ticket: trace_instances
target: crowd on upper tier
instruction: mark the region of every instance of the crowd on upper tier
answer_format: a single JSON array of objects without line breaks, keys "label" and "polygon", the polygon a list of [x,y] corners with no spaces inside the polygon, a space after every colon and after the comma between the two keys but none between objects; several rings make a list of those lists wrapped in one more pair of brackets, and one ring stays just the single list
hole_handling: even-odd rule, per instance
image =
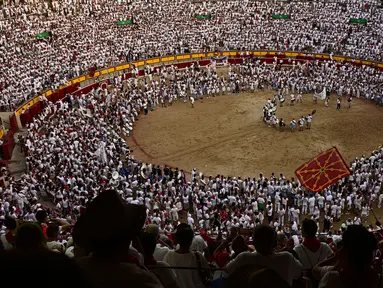
[{"label": "crowd on upper tier", "polygon": [[[2,109],[9,110],[45,89],[56,88],[71,78],[88,73],[92,67],[101,68],[128,61],[153,57],[191,52],[223,50],[289,50],[313,53],[330,53],[380,61],[382,57],[382,12],[374,5],[360,2],[343,5],[336,3],[326,3],[292,2],[294,3],[243,1],[209,1],[198,3],[178,0],[100,1],[16,1],[4,1],[0,9],[0,103]],[[368,18],[368,25],[357,25],[347,24],[350,18]],[[290,14],[290,20],[275,20],[270,17],[274,14]],[[118,20],[132,19],[134,25],[117,25]],[[208,14],[213,17],[209,20],[197,20],[195,15]],[[39,39],[35,35],[44,32],[51,32],[51,37]]]}]

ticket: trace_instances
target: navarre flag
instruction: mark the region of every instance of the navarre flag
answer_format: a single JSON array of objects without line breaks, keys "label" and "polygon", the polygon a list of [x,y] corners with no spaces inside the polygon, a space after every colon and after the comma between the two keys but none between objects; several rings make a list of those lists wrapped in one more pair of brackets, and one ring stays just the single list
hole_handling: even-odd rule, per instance
[{"label": "navarre flag", "polygon": [[350,24],[367,24],[367,19],[363,18],[350,18],[349,21]]},{"label": "navarre flag", "polygon": [[51,32],[47,31],[37,34],[36,33],[36,37],[39,39],[43,39],[46,38],[51,37]]},{"label": "navarre flag", "polygon": [[289,15],[285,14],[274,14],[270,17],[272,17],[272,19],[289,19],[290,17]]},{"label": "navarre flag", "polygon": [[341,179],[351,174],[350,170],[336,147],[331,148],[321,153],[312,159],[302,165],[297,169],[296,168],[295,174],[300,181],[301,185],[314,192],[318,192],[322,190]]}]

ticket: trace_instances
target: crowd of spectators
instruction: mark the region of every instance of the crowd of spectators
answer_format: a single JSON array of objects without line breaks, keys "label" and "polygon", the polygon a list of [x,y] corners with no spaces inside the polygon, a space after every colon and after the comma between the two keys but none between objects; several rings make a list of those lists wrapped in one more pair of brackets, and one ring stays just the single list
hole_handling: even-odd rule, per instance
[{"label": "crowd of spectators", "polygon": [[[197,94],[209,97],[218,97],[223,93],[238,93],[270,88],[281,91],[300,89],[305,97],[315,90],[314,86],[317,73],[340,73],[335,69],[325,69],[335,64],[330,61],[322,65],[318,63],[296,64],[289,70],[281,69],[276,62],[268,67],[255,59],[247,59],[242,65],[230,66],[226,76],[212,65],[208,68],[191,67],[179,72],[175,67],[170,67],[154,76],[124,80],[116,78],[110,86],[102,85],[88,94],[77,97],[70,96],[56,103],[44,102],[45,109],[28,127],[25,144],[27,171],[20,180],[11,179],[11,184],[2,191],[1,217],[5,220],[1,242],[6,250],[16,245],[17,222],[38,223],[44,234],[42,248],[72,257],[76,256],[76,241],[84,248],[78,252],[84,276],[93,286],[110,280],[113,268],[95,258],[81,258],[100,249],[101,259],[118,256],[121,263],[130,262],[130,273],[143,273],[135,270],[138,262],[154,273],[135,278],[143,286],[143,281],[154,282],[165,287],[203,287],[212,279],[217,283],[245,281],[270,281],[269,274],[278,273],[271,278],[289,286],[340,280],[338,274],[329,279],[324,277],[329,268],[313,269],[317,263],[328,258],[342,243],[342,233],[355,225],[371,232],[378,230],[380,226],[374,227],[367,220],[371,208],[382,204],[383,198],[381,191],[383,147],[366,157],[356,158],[351,164],[352,174],[320,193],[312,193],[303,188],[297,180],[280,175],[260,175],[253,178],[229,177],[221,175],[206,177],[194,168],[187,178],[185,171],[140,162],[135,159],[125,141],[138,119],[153,109],[160,109],[160,103],[167,105],[174,101]],[[115,216],[114,203],[108,204],[107,199],[95,201],[105,193],[111,194],[125,205],[140,205],[144,219],[139,228],[134,227],[140,240],[134,247],[142,247],[142,252],[103,251],[102,247],[113,247],[113,242],[106,242],[104,235],[116,235],[112,241],[119,241],[125,223],[110,223],[123,216]],[[99,212],[91,215],[98,218],[80,223],[95,202],[102,206],[97,208]],[[55,206],[44,207],[39,199],[44,196],[51,196]],[[73,225],[80,231],[93,239],[76,239],[76,229],[72,230]],[[244,271],[242,265],[251,265],[263,268],[253,276],[254,268]],[[276,250],[293,249],[297,260],[287,252],[274,254]],[[333,229],[339,219],[343,219],[348,218],[339,229]],[[303,82],[296,83],[295,74],[304,74]],[[210,278],[210,265],[220,269]],[[125,220],[139,219],[135,214]],[[124,281],[124,277],[118,274],[117,281]],[[125,269],[115,269],[125,276]],[[122,250],[129,241],[120,243]],[[300,220],[309,217],[302,225]],[[328,244],[321,244],[317,237]],[[97,227],[104,227],[101,233]],[[254,236],[248,236],[255,229]],[[259,75],[270,75],[264,78]]]},{"label": "crowd of spectators", "polygon": [[[178,224],[173,234],[166,235],[157,224],[145,224],[146,214],[144,206],[128,204],[113,190],[105,190],[92,201],[73,227],[48,217],[44,210],[37,211],[36,216],[42,221],[18,223],[11,215],[6,217],[4,223],[7,228],[7,233],[1,236],[2,247],[5,251],[0,253],[0,268],[6,274],[18,271],[25,276],[14,285],[33,284],[39,283],[38,272],[44,271],[47,280],[57,280],[57,271],[64,273],[65,278],[52,285],[63,287],[75,283],[85,287],[100,287],[120,285],[132,285],[136,287],[202,287],[301,287],[320,287],[324,288],[343,287],[382,287],[382,253],[383,241],[362,225],[351,224],[343,228],[337,242],[333,242],[333,238],[318,239],[318,227],[314,220],[304,219],[300,231],[295,235],[298,240],[287,238],[287,231],[275,230],[272,226],[262,224],[245,233],[234,226],[225,237],[220,233],[214,237],[207,234],[205,228],[196,233],[191,225],[184,223]],[[66,229],[72,229],[72,236],[64,246],[57,241],[58,232]]]},{"label": "crowd of spectators", "polygon": [[[256,50],[302,51],[309,53],[320,53],[324,52],[380,61],[382,57],[381,51],[382,15],[376,6],[360,2],[343,5],[339,3],[282,2],[230,1],[209,1],[196,3],[184,1],[149,0],[129,1],[72,1],[5,1],[6,5],[0,7],[1,52],[0,61],[0,103],[3,109],[9,110],[45,89],[58,87],[74,77],[89,73],[92,68],[101,68],[124,62],[158,56],[171,55],[187,52],[226,50]],[[352,25],[347,23],[350,18],[368,18],[368,25]],[[270,17],[274,14],[290,14],[290,20],[275,20]],[[207,21],[196,20],[198,14],[209,14],[213,17]],[[136,24],[118,26],[117,21],[131,19]],[[44,39],[37,39],[36,34],[50,32],[52,36]]]},{"label": "crowd of spectators", "polygon": [[[242,285],[246,287],[382,287],[381,270],[383,255],[378,249],[380,222],[373,226],[367,220],[371,209],[382,205],[383,147],[350,163],[353,174],[317,194],[306,191],[296,179],[274,174],[243,178],[222,175],[206,176],[195,168],[186,177],[186,170],[138,162],[125,142],[140,117],[175,101],[217,96],[227,93],[253,92],[269,88],[288,97],[290,93],[301,93],[306,97],[325,88],[342,96],[362,97],[382,102],[382,73],[375,68],[338,63],[334,61],[298,63],[291,59],[291,69],[281,69],[277,59],[270,65],[265,65],[255,58],[246,58],[243,64],[230,66],[227,75],[220,73],[213,64],[206,69],[193,66],[181,71],[172,66],[160,71],[146,70],[146,77],[123,80],[118,76],[109,87],[103,86],[79,97],[71,95],[54,104],[42,99],[43,111],[29,124],[25,142],[27,172],[18,180],[10,179],[10,185],[0,190],[1,247],[8,252],[0,255],[1,272],[25,270],[28,281],[37,281],[35,275],[44,270],[55,284],[63,287],[75,282],[90,287],[129,285],[133,287],[202,287],[214,285]],[[164,55],[224,49],[253,49],[305,51],[309,53],[325,52],[381,61],[381,10],[363,3],[343,5],[332,3],[285,3],[220,1],[195,4],[180,1],[84,2],[33,2],[7,3],[0,14],[1,39],[0,86],[2,104],[10,109],[46,88],[56,88],[71,78],[88,72],[90,67],[100,68],[127,61]],[[349,17],[369,19],[367,26],[346,24]],[[273,20],[269,17],[274,13],[289,14],[292,20]],[[63,270],[67,278],[58,284],[54,268]],[[49,30],[53,35],[45,40],[37,40],[34,35]],[[196,21],[196,14],[212,14],[212,20]],[[135,24],[118,27],[115,22],[132,18]],[[41,202],[48,197],[54,203]]]}]

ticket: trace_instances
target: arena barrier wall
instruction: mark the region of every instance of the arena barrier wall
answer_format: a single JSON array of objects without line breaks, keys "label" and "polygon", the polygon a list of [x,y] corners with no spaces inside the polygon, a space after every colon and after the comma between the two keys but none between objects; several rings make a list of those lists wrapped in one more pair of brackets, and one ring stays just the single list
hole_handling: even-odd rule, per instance
[{"label": "arena barrier wall", "polygon": [[[30,122],[43,110],[45,106],[44,101],[40,101],[40,96],[45,96],[49,101],[56,102],[64,98],[66,94],[71,94],[79,96],[87,93],[93,89],[98,87],[100,83],[107,82],[109,85],[109,78],[116,77],[115,73],[122,74],[124,80],[133,76],[130,71],[134,66],[138,68],[148,65],[157,67],[174,65],[182,69],[198,61],[200,66],[207,66],[210,62],[210,57],[216,57],[227,56],[229,63],[234,64],[242,63],[244,58],[249,57],[257,57],[263,63],[272,64],[276,57],[281,64],[291,64],[294,59],[296,63],[310,61],[317,59],[319,61],[332,60],[340,62],[347,62],[353,65],[360,66],[364,65],[373,67],[383,71],[383,63],[341,56],[325,54],[311,54],[299,52],[288,51],[284,52],[256,50],[258,51],[228,51],[218,52],[196,53],[159,57],[144,60],[140,60],[114,66],[95,71],[89,75],[83,75],[69,81],[54,91],[48,90],[19,106],[10,118],[11,131],[16,132]],[[80,84],[86,80],[97,79],[102,75],[109,76],[108,79],[97,82],[80,89]],[[141,68],[138,75],[141,76],[145,73]]]}]

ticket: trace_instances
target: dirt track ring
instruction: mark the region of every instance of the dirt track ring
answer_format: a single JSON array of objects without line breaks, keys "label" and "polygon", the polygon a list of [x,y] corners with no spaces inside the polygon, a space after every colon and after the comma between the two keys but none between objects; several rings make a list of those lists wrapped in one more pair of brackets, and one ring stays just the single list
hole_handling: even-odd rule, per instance
[{"label": "dirt track ring", "polygon": [[136,158],[142,161],[162,165],[166,164],[190,172],[193,167],[202,170],[206,176],[219,174],[244,177],[257,175],[261,172],[268,177],[273,172],[277,174],[283,173],[287,176],[292,176],[295,169],[318,153],[332,146],[336,146],[342,154],[347,162],[363,154],[369,154],[383,142],[383,115],[381,107],[355,98],[352,109],[342,107],[340,111],[336,111],[336,103],[331,100],[328,109],[321,100],[315,106],[309,94],[303,95],[303,102],[291,107],[285,104],[282,109],[278,107],[278,117],[289,119],[301,117],[303,111],[307,111],[302,115],[307,116],[313,109],[318,110],[312,122],[312,129],[299,133],[278,133],[266,126],[260,118],[265,101],[273,97],[274,91],[267,90],[253,93],[230,94],[195,102],[194,109],[181,101],[168,108],[158,107],[147,115],[141,115],[131,137],[126,138]]}]

